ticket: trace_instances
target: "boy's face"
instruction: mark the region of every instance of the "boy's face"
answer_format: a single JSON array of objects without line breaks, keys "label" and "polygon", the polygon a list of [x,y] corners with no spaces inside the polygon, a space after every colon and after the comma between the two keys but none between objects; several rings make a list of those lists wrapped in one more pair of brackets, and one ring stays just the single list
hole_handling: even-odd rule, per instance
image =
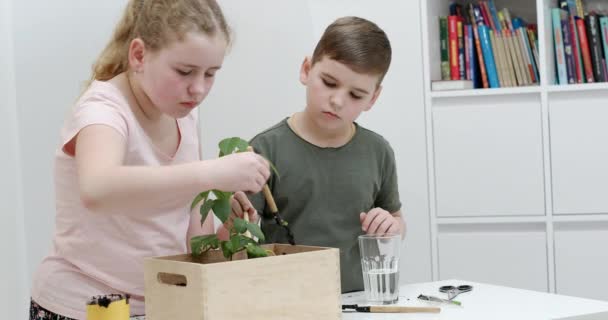
[{"label": "boy's face", "polygon": [[211,89],[214,82],[216,72],[220,68],[224,58],[226,47],[226,41],[220,36],[213,37],[197,32],[188,32],[181,41],[175,41],[167,47],[155,52],[146,51],[141,62],[140,72],[140,82],[143,89],[150,101],[161,113],[166,114],[174,118],[181,118],[187,115],[204,100]]},{"label": "boy's face", "polygon": [[370,110],[380,93],[381,87],[377,85],[379,80],[379,75],[373,75],[357,73],[344,64],[326,57],[324,57],[313,65],[310,58],[306,58],[301,67],[300,80],[307,88],[307,101],[306,112],[318,127],[330,130],[339,130],[350,126],[359,116],[362,112]]}]

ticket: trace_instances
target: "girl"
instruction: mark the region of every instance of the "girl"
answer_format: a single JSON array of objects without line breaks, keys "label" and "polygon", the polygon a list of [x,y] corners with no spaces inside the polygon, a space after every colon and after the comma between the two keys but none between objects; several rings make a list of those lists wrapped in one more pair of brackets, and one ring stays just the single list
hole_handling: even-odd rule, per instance
[{"label": "girl", "polygon": [[259,192],[270,174],[267,162],[255,153],[241,153],[206,161],[200,161],[196,108],[210,92],[216,72],[220,69],[229,40],[229,30],[220,8],[214,0],[130,0],[111,40],[95,64],[90,85],[77,102],[65,124],[61,134],[61,144],[56,153],[55,178],[56,202],[56,229],[51,253],[42,262],[33,280],[30,319],[85,319],[85,303],[91,296],[118,293],[129,294],[132,315],[144,314],[143,258],[185,253],[191,236],[213,232],[213,221],[210,217],[201,228],[198,214],[190,214],[190,202],[198,192],[211,189]]}]

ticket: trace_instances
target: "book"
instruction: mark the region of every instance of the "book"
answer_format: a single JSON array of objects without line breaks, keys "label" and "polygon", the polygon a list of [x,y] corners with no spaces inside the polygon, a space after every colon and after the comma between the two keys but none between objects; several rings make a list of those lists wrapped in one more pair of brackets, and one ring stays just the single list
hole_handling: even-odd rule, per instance
[{"label": "book", "polygon": [[593,67],[594,77],[597,82],[601,82],[606,81],[606,76],[604,72],[603,61],[602,63],[603,57],[601,43],[600,32],[597,15],[592,13],[585,16],[585,22],[588,35],[589,46],[591,57]]},{"label": "book", "polygon": [[462,90],[473,89],[474,85],[472,80],[437,80],[431,82],[431,90],[434,91]]},{"label": "book", "polygon": [[482,17],[481,19],[480,14],[480,10],[478,6],[472,4],[468,4],[468,9],[471,21],[473,25],[473,32],[476,50],[478,59],[477,60],[477,65],[479,69],[482,86],[484,88],[489,88],[489,85],[486,68],[480,41],[478,29],[477,25],[483,25]]},{"label": "book", "polygon": [[441,62],[441,70],[442,80],[448,80],[451,78],[450,71],[449,50],[448,47],[448,24],[446,15],[439,18],[440,38]]},{"label": "book", "polygon": [[459,79],[466,79],[466,72],[465,51],[464,28],[463,20],[462,17],[458,17],[457,26],[458,51],[459,76]]},{"label": "book", "polygon": [[509,26],[505,17],[504,10],[499,12],[498,15],[501,24],[502,24],[506,47],[508,52],[508,63],[510,70],[510,75],[513,86],[518,86],[523,85],[522,75],[520,73],[518,58],[515,49],[513,38],[515,35]]},{"label": "book", "polygon": [[452,15],[448,17],[448,36],[449,50],[450,70],[451,80],[460,80],[459,64],[458,55],[458,37],[457,24],[459,17]]},{"label": "book", "polygon": [[582,0],[575,0],[576,4],[576,7],[577,15],[582,18],[584,17],[584,10],[582,2]]},{"label": "book", "polygon": [[562,33],[561,16],[561,12],[564,12],[559,8],[551,8],[554,40],[555,58],[556,71],[557,75],[556,79],[557,84],[564,85],[568,83],[568,77],[566,67],[565,57]]},{"label": "book", "polygon": [[490,35],[490,30],[487,26],[483,25],[479,25],[478,27],[479,36],[485,62],[487,75],[490,88],[499,88],[500,86],[498,75],[493,53]]},{"label": "book", "polygon": [[579,38],[578,31],[576,27],[575,18],[578,14],[576,0],[567,0],[567,7],[570,14],[569,21],[571,33],[571,43],[572,47],[575,66],[576,79],[576,83],[584,83],[584,75],[582,57]]},{"label": "book", "polygon": [[564,52],[568,82],[570,84],[576,83],[576,67],[574,59],[570,26],[570,21],[569,12],[565,10],[561,9],[560,12],[560,17],[562,29],[562,40],[564,48]]},{"label": "book", "polygon": [[579,36],[581,51],[584,69],[584,74],[586,83],[592,83],[596,81],[594,76],[590,50],[589,43],[587,38],[587,34],[584,19],[577,16],[575,20],[576,25]]},{"label": "book", "polygon": [[608,16],[604,16],[600,18],[600,26],[602,42],[602,46],[604,51],[604,67],[605,65],[608,69]]},{"label": "book", "polygon": [[498,45],[498,40],[495,34],[494,30],[489,29],[489,33],[492,52],[494,53],[494,59],[496,67],[498,78],[498,87],[505,87],[505,83],[503,62]]}]

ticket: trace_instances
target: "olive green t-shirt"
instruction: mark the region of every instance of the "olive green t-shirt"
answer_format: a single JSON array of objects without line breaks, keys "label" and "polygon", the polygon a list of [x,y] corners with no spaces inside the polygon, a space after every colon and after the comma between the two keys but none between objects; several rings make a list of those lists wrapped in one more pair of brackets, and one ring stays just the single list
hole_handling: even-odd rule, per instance
[{"label": "olive green t-shirt", "polygon": [[[373,208],[380,207],[392,213],[400,210],[401,206],[398,191],[394,153],[388,142],[381,136],[358,125],[352,140],[339,148],[322,148],[305,141],[293,132],[285,119],[276,125],[254,137],[251,142],[256,152],[264,156],[274,164],[279,174],[279,178],[273,173],[268,183],[280,213],[287,222],[294,233],[296,244],[339,248],[340,252],[341,280],[342,292],[363,290],[362,275],[357,237],[363,233],[359,217],[361,212],[367,212]],[[262,217],[262,229],[266,236],[266,243],[287,243],[286,231],[278,227],[272,217],[261,192],[250,197],[251,201]]]}]

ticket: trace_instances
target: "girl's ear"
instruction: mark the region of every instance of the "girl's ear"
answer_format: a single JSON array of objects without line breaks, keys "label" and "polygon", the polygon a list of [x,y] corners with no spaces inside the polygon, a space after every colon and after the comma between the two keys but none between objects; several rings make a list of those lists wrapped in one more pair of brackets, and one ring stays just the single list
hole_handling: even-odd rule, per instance
[{"label": "girl's ear", "polygon": [[134,38],[131,42],[129,46],[128,59],[130,69],[136,72],[140,72],[143,70],[143,66],[145,53],[146,47],[145,49],[145,44],[142,39],[138,38]]},{"label": "girl's ear", "polygon": [[308,80],[310,71],[312,67],[312,62],[310,57],[305,57],[304,61],[302,63],[300,73],[300,81],[303,85],[307,85]]}]

